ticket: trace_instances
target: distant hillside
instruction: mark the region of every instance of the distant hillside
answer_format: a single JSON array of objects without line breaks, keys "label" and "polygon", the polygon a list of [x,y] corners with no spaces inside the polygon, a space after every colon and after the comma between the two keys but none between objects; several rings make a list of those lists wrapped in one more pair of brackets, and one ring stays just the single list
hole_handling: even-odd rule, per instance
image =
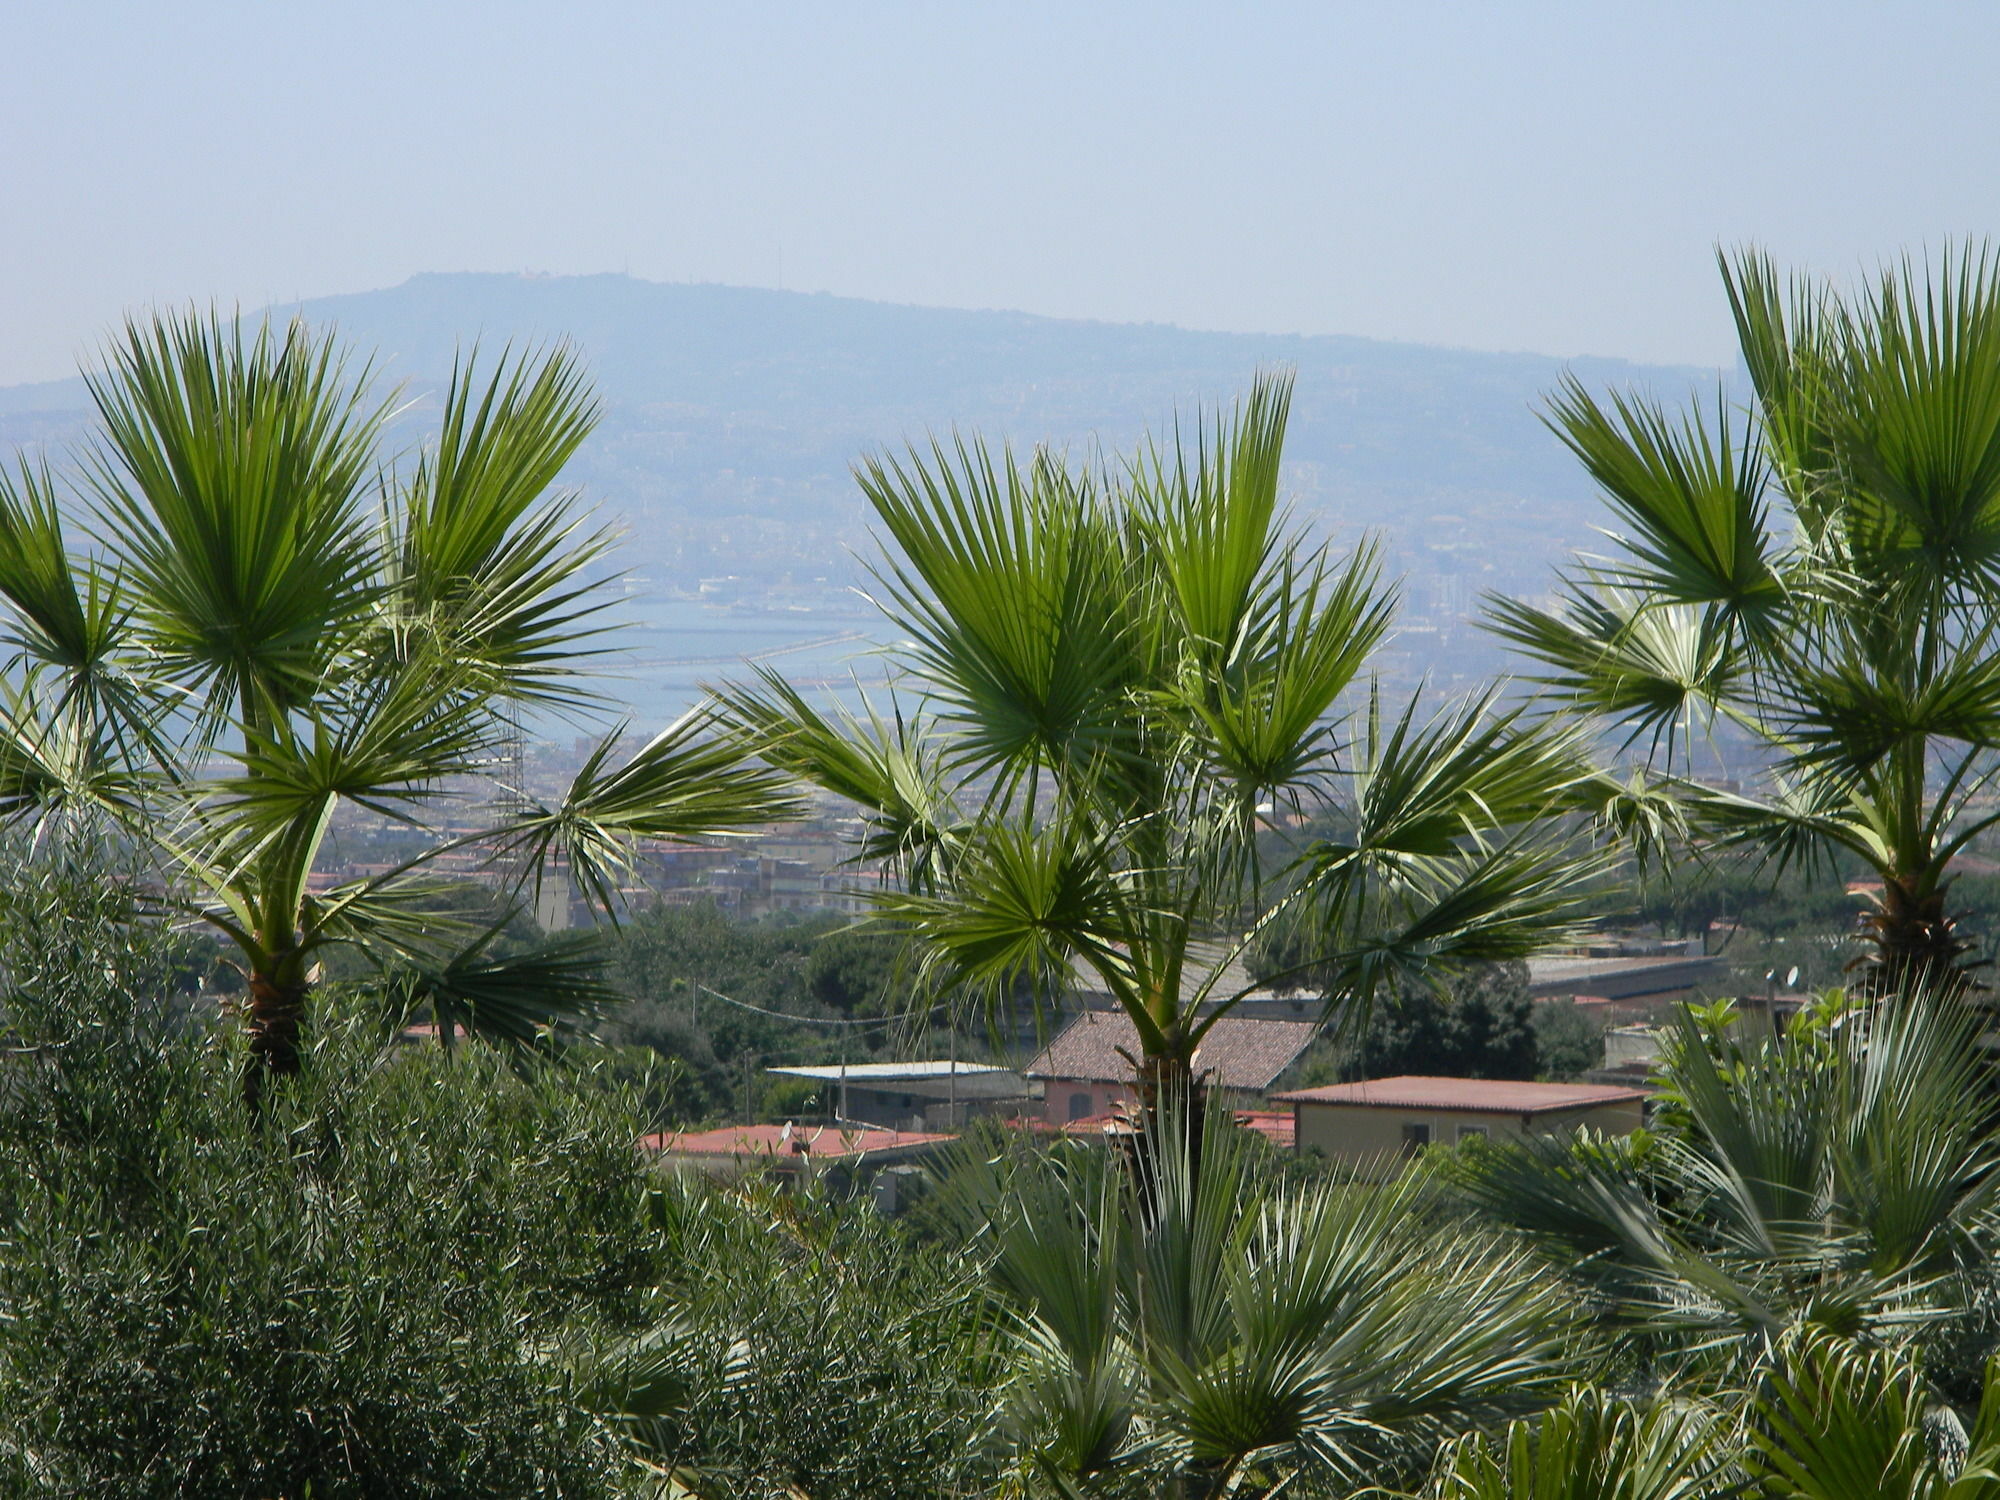
[{"label": "distant hillside", "polygon": [[[846,573],[839,548],[861,532],[849,467],[859,453],[957,425],[1025,443],[1130,445],[1143,428],[1243,391],[1259,366],[1288,365],[1298,373],[1290,452],[1296,497],[1340,538],[1383,532],[1395,567],[1410,574],[1412,615],[1448,627],[1487,588],[1537,590],[1556,556],[1586,541],[1598,513],[1587,482],[1534,414],[1566,365],[1546,356],[1473,352],[1353,338],[1247,335],[902,306],[822,295],[646,282],[612,274],[577,278],[431,273],[386,290],[305,302],[308,317],[337,324],[359,349],[380,351],[386,373],[421,388],[438,381],[461,346],[569,338],[584,354],[604,396],[607,417],[576,478],[630,525],[629,559],[665,587],[721,572],[768,580]],[[82,426],[80,381],[0,389],[0,442],[57,442]],[[1673,396],[1714,378],[1705,372],[1586,359],[1567,366],[1592,385],[1643,383]]]}]

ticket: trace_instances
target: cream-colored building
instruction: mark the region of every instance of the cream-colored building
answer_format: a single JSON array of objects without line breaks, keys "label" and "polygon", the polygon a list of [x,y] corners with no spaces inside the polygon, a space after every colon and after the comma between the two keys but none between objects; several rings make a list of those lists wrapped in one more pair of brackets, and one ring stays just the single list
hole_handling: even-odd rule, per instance
[{"label": "cream-colored building", "polygon": [[1501,1141],[1586,1127],[1607,1134],[1624,1135],[1643,1125],[1644,1092],[1611,1085],[1538,1083],[1414,1076],[1402,1076],[1274,1094],[1271,1102],[1293,1108],[1297,1149],[1317,1149],[1332,1159],[1393,1174],[1400,1163],[1428,1146],[1453,1144],[1475,1137]]}]

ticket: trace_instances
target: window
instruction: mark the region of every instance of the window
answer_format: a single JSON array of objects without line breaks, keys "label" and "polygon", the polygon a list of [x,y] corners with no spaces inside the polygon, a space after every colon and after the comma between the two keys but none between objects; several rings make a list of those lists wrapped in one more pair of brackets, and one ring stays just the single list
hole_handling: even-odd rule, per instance
[{"label": "window", "polygon": [[1456,1134],[1456,1140],[1463,1141],[1470,1139],[1477,1139],[1484,1140],[1490,1137],[1490,1128],[1485,1125],[1462,1124],[1457,1127]]},{"label": "window", "polygon": [[1426,1123],[1405,1123],[1402,1127],[1402,1155],[1412,1156],[1432,1143],[1432,1126]]},{"label": "window", "polygon": [[1092,1096],[1087,1092],[1074,1092],[1069,1096],[1068,1116],[1071,1121],[1087,1118],[1092,1112]]}]

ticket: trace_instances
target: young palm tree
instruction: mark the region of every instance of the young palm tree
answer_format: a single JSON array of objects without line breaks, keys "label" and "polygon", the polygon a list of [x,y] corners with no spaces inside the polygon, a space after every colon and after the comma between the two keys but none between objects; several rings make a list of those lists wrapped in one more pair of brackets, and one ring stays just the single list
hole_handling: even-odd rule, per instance
[{"label": "young palm tree", "polygon": [[1592,1390],[1580,1390],[1537,1420],[1514,1420],[1502,1433],[1469,1435],[1445,1447],[1428,1493],[1436,1500],[1691,1500],[1749,1494],[1780,1500],[1990,1500],[2000,1495],[2000,1381],[1989,1366],[1983,1398],[1958,1443],[1951,1440],[1935,1399],[1913,1364],[1895,1352],[1814,1330],[1787,1338],[1772,1373],[1738,1410],[1665,1398],[1645,1407]]},{"label": "young palm tree", "polygon": [[1795,1022],[1783,1040],[1745,1048],[1709,1017],[1684,1017],[1662,1075],[1670,1104],[1648,1136],[1626,1140],[1551,1140],[1493,1147],[1453,1162],[1470,1198],[1495,1220],[1513,1225],[1597,1299],[1599,1315],[1669,1366],[1720,1362],[1738,1371],[1764,1366],[1781,1337],[1812,1327],[1878,1342],[1899,1342],[1976,1305],[1984,1269],[1995,1252],[1996,1152],[1985,1111],[1966,1104],[1978,1099],[1977,1020],[1962,1006],[1923,996],[1893,1008],[1829,1004]]},{"label": "young palm tree", "polygon": [[1865,1496],[1893,1500],[2000,1500],[2000,1366],[1989,1361],[1978,1407],[1955,1433],[1941,1420],[1940,1404],[1917,1366],[1900,1353],[1813,1331],[1789,1339],[1775,1371],[1753,1404],[1742,1466],[1761,1493],[1787,1500],[1848,1500]]},{"label": "young palm tree", "polygon": [[1593,1389],[1581,1388],[1535,1419],[1516,1419],[1496,1434],[1472,1433],[1445,1446],[1427,1494],[1438,1500],[1708,1500],[1715,1495],[1735,1493],[1737,1452],[1731,1427],[1721,1415],[1698,1405],[1678,1405],[1665,1401],[1643,1408]]},{"label": "young palm tree", "polygon": [[1429,1213],[1421,1173],[1386,1188],[1275,1182],[1250,1154],[1258,1145],[1217,1115],[1209,1117],[1205,1147],[1196,1152],[1185,1115],[1172,1107],[1146,1127],[1159,1131],[1137,1181],[1112,1152],[1074,1142],[1057,1150],[969,1151],[939,1185],[939,1207],[976,1245],[990,1242],[997,1286],[1013,1313],[1017,1371],[1004,1396],[1003,1427],[1028,1472],[1059,1493],[1171,1494],[1192,1497],[1319,1492],[1328,1480],[1342,1492],[1417,1467],[1443,1434],[1550,1403],[1579,1371],[1577,1305],[1526,1257]]},{"label": "young palm tree", "polygon": [[[1766,257],[1748,252],[1721,264],[1755,401],[1740,417],[1725,402],[1676,416],[1638,395],[1600,402],[1572,381],[1553,403],[1552,425],[1600,485],[1617,521],[1612,558],[1581,564],[1563,579],[1564,603],[1553,611],[1496,599],[1491,613],[1497,631],[1548,669],[1541,681],[1576,709],[1629,732],[1708,841],[1758,851],[1782,866],[1844,855],[1874,870],[1882,885],[1869,918],[1868,986],[1879,992],[1958,984],[1969,945],[1949,911],[1950,862],[2000,818],[1992,797],[2000,732],[2000,263],[1980,249],[1946,255],[1935,273],[1905,262],[1851,297],[1800,278],[1787,289]],[[1696,786],[1686,774],[1691,736],[1720,719],[1750,736],[1771,768],[1762,795],[1725,795]]]},{"label": "young palm tree", "polygon": [[[1023,461],[966,441],[865,464],[859,479],[895,551],[876,568],[877,602],[900,637],[898,697],[888,714],[823,711],[773,674],[723,697],[771,762],[860,804],[870,823],[861,855],[893,864],[904,884],[876,902],[876,918],[913,935],[937,985],[1000,997],[1027,981],[1055,990],[1080,966],[1126,1011],[1138,1031],[1142,1096],[1189,1091],[1205,1034],[1242,996],[1222,985],[1226,960],[1272,922],[1295,922],[1310,937],[1297,945],[1341,1000],[1364,997],[1384,978],[1424,982],[1459,965],[1518,957],[1566,934],[1575,910],[1568,847],[1537,821],[1576,787],[1573,748],[1481,698],[1433,714],[1384,715],[1372,690],[1351,701],[1394,610],[1368,547],[1341,564],[1290,522],[1278,498],[1289,383],[1262,378],[1235,416],[1204,425],[1193,451],[1148,449],[1122,468],[1072,467],[1043,452]],[[1334,814],[1340,833],[1304,842],[1284,869],[1266,868],[1259,847],[1271,824]]]},{"label": "young palm tree", "polygon": [[[8,609],[5,710],[0,710],[0,813],[45,827],[53,817],[108,816],[116,837],[143,842],[165,859],[170,897],[224,934],[239,951],[248,989],[246,1094],[299,1067],[299,1031],[321,952],[332,943],[406,960],[419,970],[403,989],[450,1009],[455,1020],[520,1037],[535,1019],[603,993],[591,969],[551,964],[546,954],[526,966],[450,950],[469,935],[427,913],[424,866],[446,844],[423,810],[446,805],[451,780],[492,766],[506,712],[522,704],[576,710],[592,703],[574,658],[599,634],[586,571],[605,554],[610,539],[551,488],[597,412],[572,358],[505,358],[485,377],[461,364],[443,395],[441,429],[413,462],[400,467],[383,450],[391,410],[331,341],[300,324],[250,329],[217,318],[166,316],[129,324],[89,382],[100,420],[98,438],[77,458],[75,491],[65,498],[53,470],[22,461],[13,480],[0,477],[0,596]],[[525,856],[555,852],[600,896],[633,836],[676,836],[766,817],[778,802],[773,778],[685,719],[614,770],[607,745],[551,807],[522,798],[504,827],[482,831]],[[337,810],[345,803],[436,833],[440,842],[392,873],[315,892],[309,880]]]}]

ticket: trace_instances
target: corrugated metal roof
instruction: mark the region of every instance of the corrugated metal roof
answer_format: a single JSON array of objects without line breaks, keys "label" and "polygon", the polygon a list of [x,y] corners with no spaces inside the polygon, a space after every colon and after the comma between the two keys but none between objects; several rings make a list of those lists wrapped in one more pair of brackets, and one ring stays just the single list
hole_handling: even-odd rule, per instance
[{"label": "corrugated metal roof", "polygon": [[1556,954],[1535,956],[1527,960],[1530,994],[1541,997],[1568,994],[1584,994],[1622,999],[1669,993],[1723,978],[1727,967],[1719,957],[1698,955],[1591,956]]},{"label": "corrugated metal roof", "polygon": [[1644,1092],[1615,1086],[1447,1078],[1409,1075],[1292,1091],[1272,1096],[1274,1102],[1517,1114],[1539,1114],[1645,1100]]},{"label": "corrugated metal roof", "polygon": [[910,1080],[998,1073],[1010,1071],[998,1065],[943,1061],[920,1061],[916,1062],[785,1066],[771,1066],[767,1072],[836,1082],[843,1078],[853,1084],[872,1080]]}]

